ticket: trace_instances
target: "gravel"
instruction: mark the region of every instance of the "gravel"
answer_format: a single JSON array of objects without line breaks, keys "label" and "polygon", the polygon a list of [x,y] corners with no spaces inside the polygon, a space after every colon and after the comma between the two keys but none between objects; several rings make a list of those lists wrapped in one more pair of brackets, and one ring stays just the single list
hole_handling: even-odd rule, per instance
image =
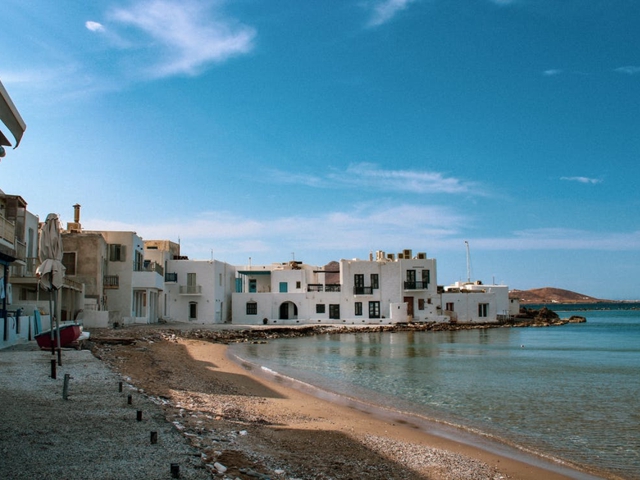
[{"label": "gravel", "polygon": [[[0,474],[2,478],[19,479],[153,479],[173,478],[172,464],[176,464],[182,479],[211,479],[211,474],[203,467],[198,450],[190,446],[173,425],[167,422],[161,409],[133,387],[125,383],[120,393],[121,379],[88,351],[66,350],[62,351],[62,364],[56,367],[56,379],[51,378],[51,359],[57,358],[49,352],[41,351],[34,345],[23,345],[0,350],[0,456]],[[65,374],[69,374],[67,400],[63,399]],[[157,432],[157,443],[151,443],[151,432]],[[127,402],[131,394],[131,405]]]}]

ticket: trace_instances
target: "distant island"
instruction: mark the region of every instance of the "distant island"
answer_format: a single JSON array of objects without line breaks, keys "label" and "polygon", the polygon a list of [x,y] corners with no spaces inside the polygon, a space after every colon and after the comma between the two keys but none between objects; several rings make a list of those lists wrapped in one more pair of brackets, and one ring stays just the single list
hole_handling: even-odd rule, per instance
[{"label": "distant island", "polygon": [[513,289],[509,293],[510,298],[519,300],[521,305],[532,304],[542,304],[559,303],[564,304],[581,303],[595,303],[610,302],[610,300],[600,299],[568,290],[550,287],[543,288],[524,290]]}]

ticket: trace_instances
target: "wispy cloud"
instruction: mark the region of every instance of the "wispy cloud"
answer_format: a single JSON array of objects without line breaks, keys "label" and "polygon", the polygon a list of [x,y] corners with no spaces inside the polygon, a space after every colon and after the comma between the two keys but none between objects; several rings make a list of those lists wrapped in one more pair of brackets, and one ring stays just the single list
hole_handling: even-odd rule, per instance
[{"label": "wispy cloud", "polygon": [[615,69],[616,72],[631,75],[640,74],[640,66],[624,66]]},{"label": "wispy cloud", "polygon": [[640,247],[640,231],[630,232],[597,232],[585,230],[558,228],[545,228],[518,231],[514,232],[513,236],[500,238],[476,238],[473,242],[474,248],[490,250],[576,250],[637,251]]},{"label": "wispy cloud", "polygon": [[[368,249],[394,249],[407,244],[424,245],[426,238],[436,239],[458,233],[461,227],[470,223],[470,219],[448,207],[441,207],[403,204],[399,205],[382,205],[378,203],[358,205],[349,211],[336,211],[313,215],[297,215],[269,218],[250,218],[226,212],[206,212],[194,217],[161,223],[137,224],[87,219],[82,223],[85,230],[135,231],[145,239],[170,239],[181,243],[184,254],[196,259],[208,259],[212,248],[216,258],[235,262],[253,255],[261,254],[265,262],[280,261],[277,255],[286,255],[290,252],[326,252],[328,262],[335,251],[351,251],[351,255]],[[406,225],[412,225],[408,231]]]},{"label": "wispy cloud", "polygon": [[232,57],[251,52],[256,34],[256,30],[226,16],[222,10],[223,3],[209,0],[138,0],[126,8],[115,8],[108,13],[106,23],[90,20],[85,23],[86,28],[93,32],[104,33],[114,46],[125,51],[135,64],[153,78],[184,74],[189,75],[196,75],[203,71],[208,65],[225,61]]},{"label": "wispy cloud", "polygon": [[549,69],[544,71],[541,73],[545,76],[555,76],[559,75],[563,73],[563,71],[559,69]]},{"label": "wispy cloud", "polygon": [[384,169],[372,163],[357,163],[349,165],[345,170],[331,169],[323,175],[292,174],[272,169],[269,173],[273,181],[292,184],[298,184],[318,188],[364,188],[377,190],[418,194],[437,194],[441,193],[458,194],[485,195],[480,185],[476,183],[448,176],[440,172],[417,170],[394,170]]},{"label": "wispy cloud", "polygon": [[571,177],[560,177],[561,180],[565,181],[569,181],[587,184],[597,184],[602,182],[602,179],[592,178],[581,176],[573,176]]},{"label": "wispy cloud", "polygon": [[393,19],[399,12],[406,9],[410,4],[415,2],[417,0],[379,0],[369,4],[368,5],[371,11],[371,16],[367,25],[370,27],[375,27],[386,23]]}]

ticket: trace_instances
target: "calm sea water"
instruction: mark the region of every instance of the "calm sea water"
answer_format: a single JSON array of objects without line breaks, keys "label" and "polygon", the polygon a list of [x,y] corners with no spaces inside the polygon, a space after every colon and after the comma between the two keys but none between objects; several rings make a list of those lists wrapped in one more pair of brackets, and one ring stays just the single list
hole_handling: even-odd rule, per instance
[{"label": "calm sea water", "polygon": [[[640,479],[640,310],[603,310],[577,313],[587,317],[587,323],[544,328],[498,328],[451,332],[364,333],[277,340],[263,345],[238,344],[231,350],[239,357],[326,390],[429,418],[438,419],[473,430],[538,453],[627,478]],[[577,312],[559,312],[561,317],[567,317]]]}]

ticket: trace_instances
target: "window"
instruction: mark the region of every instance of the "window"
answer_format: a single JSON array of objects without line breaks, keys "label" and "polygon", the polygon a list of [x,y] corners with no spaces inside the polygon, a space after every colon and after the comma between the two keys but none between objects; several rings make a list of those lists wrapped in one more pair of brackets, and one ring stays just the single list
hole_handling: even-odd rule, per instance
[{"label": "window", "polygon": [[219,273],[219,286],[222,286],[222,273]]},{"label": "window", "polygon": [[197,319],[197,302],[190,302],[189,305],[189,320],[193,320]]},{"label": "window", "polygon": [[354,304],[355,312],[355,316],[362,316],[363,313],[362,302],[355,302]]},{"label": "window", "polygon": [[76,252],[64,252],[63,255],[62,262],[66,270],[65,275],[71,276],[76,275]]},{"label": "window", "polygon": [[364,287],[364,274],[355,274],[354,277],[354,286],[357,287]]},{"label": "window", "polygon": [[416,279],[416,271],[414,270],[407,270],[406,273],[406,281],[409,283],[415,283]]},{"label": "window", "polygon": [[369,302],[369,318],[380,318],[380,302],[378,301],[373,301]]},{"label": "window", "polygon": [[373,289],[379,289],[379,278],[378,274],[372,274],[370,275],[371,287]]},{"label": "window", "polygon": [[288,291],[288,286],[287,282],[280,282],[279,285],[279,292],[282,293],[287,293]]},{"label": "window", "polygon": [[122,261],[122,262],[126,261],[126,249],[124,245],[116,244],[109,244],[109,261]]},{"label": "window", "polygon": [[448,311],[454,311],[454,303],[452,302],[447,302],[446,304],[446,308],[444,308]]},{"label": "window", "polygon": [[325,312],[325,304],[316,304],[316,313],[320,314],[324,314]]},{"label": "window", "polygon": [[300,289],[301,287],[301,283],[300,281],[296,281],[296,289]]},{"label": "window", "polygon": [[423,288],[427,288],[430,283],[430,270],[422,270],[422,276]]},{"label": "window", "polygon": [[482,304],[478,304],[478,317],[483,318],[484,318],[488,317],[489,305],[488,303],[480,303]]},{"label": "window", "polygon": [[424,310],[424,307],[425,303],[424,299],[418,299],[418,310]]},{"label": "window", "polygon": [[329,317],[332,319],[339,319],[340,317],[340,305],[338,304],[330,304],[329,307]]},{"label": "window", "polygon": [[246,305],[246,314],[249,315],[257,315],[257,303],[255,302],[247,302]]}]

